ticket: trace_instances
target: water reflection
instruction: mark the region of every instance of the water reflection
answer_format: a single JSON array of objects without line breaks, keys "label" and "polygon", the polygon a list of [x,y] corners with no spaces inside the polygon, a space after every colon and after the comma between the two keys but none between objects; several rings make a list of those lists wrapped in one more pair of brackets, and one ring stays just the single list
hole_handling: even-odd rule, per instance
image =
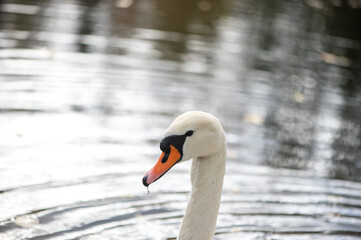
[{"label": "water reflection", "polygon": [[332,145],[333,151],[332,160],[334,164],[330,170],[330,177],[355,179],[360,180],[360,174],[361,165],[360,167],[361,151],[361,124],[359,116],[361,109],[359,102],[355,101],[355,99],[361,99],[360,91],[361,87],[360,81],[356,81],[351,78],[346,80],[347,82],[342,86],[343,100],[344,104],[339,114],[341,119],[341,125],[335,134],[336,136]]},{"label": "water reflection", "polygon": [[229,155],[222,204],[215,239],[356,239],[360,236],[361,156],[361,103],[360,66],[361,38],[358,29],[361,15],[358,1],[236,1],[230,0],[184,1],[82,0],[72,2],[8,0],[0,4],[0,151],[2,162],[0,169],[0,239],[48,239],[162,239],[175,237],[190,189],[187,184],[189,165],[180,165],[151,189],[153,195],[147,196],[141,184],[141,177],[159,155],[158,144],[171,120],[180,113],[193,109],[209,111],[220,117],[228,135]]}]

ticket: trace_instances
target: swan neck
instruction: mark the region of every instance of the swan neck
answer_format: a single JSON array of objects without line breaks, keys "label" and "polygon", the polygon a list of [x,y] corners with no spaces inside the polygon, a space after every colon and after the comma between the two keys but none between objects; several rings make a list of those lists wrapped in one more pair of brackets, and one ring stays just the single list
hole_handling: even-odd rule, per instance
[{"label": "swan neck", "polygon": [[205,157],[200,157],[193,160],[192,165],[191,173],[192,193],[184,216],[179,235],[178,240],[191,239],[205,239],[203,240],[213,239],[214,232],[216,224],[220,202],[224,176],[225,172],[226,152],[226,145],[220,151],[212,155]]}]

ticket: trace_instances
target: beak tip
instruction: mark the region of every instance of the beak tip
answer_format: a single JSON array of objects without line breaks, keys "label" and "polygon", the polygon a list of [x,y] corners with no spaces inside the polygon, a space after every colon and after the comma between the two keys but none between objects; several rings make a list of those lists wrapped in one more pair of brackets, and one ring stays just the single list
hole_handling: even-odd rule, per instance
[{"label": "beak tip", "polygon": [[148,175],[146,175],[144,176],[142,181],[144,186],[147,187],[150,185],[147,183]]}]

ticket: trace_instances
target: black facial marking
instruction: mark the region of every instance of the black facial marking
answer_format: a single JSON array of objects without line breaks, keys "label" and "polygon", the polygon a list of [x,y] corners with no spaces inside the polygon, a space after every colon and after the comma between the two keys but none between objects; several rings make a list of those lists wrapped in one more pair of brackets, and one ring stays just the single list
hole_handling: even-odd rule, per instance
[{"label": "black facial marking", "polygon": [[182,135],[172,135],[165,138],[161,141],[160,145],[160,149],[164,152],[164,156],[162,159],[162,163],[165,163],[168,159],[170,152],[170,145],[174,146],[178,151],[180,153],[181,157],[178,161],[179,161],[182,159],[183,153],[183,146],[186,139],[186,134]]}]

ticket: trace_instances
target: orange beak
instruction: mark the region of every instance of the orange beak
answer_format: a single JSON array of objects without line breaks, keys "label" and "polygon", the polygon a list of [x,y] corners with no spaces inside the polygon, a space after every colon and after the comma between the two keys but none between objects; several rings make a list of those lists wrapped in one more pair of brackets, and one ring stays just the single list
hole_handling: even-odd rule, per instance
[{"label": "orange beak", "polygon": [[148,186],[160,178],[169,170],[181,159],[181,155],[177,148],[172,145],[170,145],[170,154],[163,152],[157,162],[151,170],[147,172],[143,178],[143,184],[144,186]]}]

